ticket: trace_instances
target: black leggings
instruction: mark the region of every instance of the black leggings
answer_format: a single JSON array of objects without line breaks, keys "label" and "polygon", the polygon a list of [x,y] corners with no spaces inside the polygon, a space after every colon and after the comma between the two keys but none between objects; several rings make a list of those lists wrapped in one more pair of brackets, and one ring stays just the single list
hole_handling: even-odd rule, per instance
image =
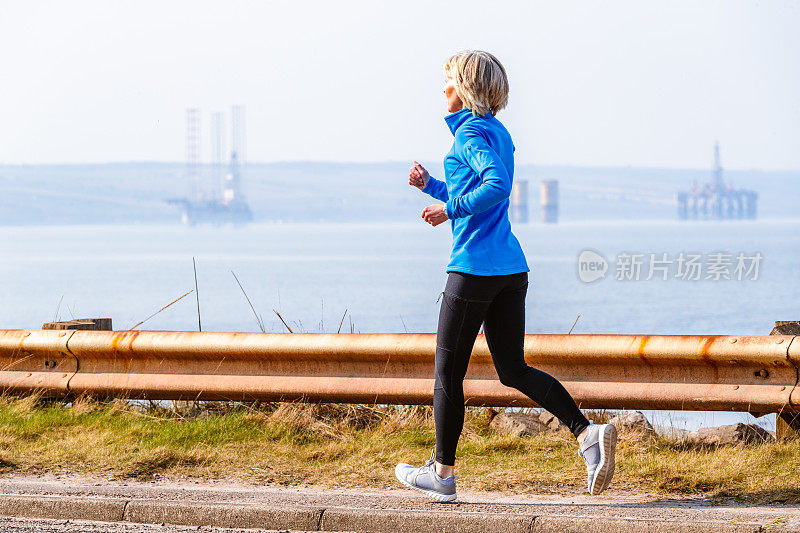
[{"label": "black leggings", "polygon": [[440,310],[435,358],[434,415],[436,430],[436,460],[442,465],[454,465],[456,448],[463,426],[465,410],[463,382],[474,343],[482,322],[488,346],[501,383],[519,390],[558,418],[577,437],[589,424],[566,389],[549,374],[528,366],[524,360],[523,345],[525,329],[525,299],[528,285],[527,272],[506,275],[482,276],[456,272],[449,272]]}]

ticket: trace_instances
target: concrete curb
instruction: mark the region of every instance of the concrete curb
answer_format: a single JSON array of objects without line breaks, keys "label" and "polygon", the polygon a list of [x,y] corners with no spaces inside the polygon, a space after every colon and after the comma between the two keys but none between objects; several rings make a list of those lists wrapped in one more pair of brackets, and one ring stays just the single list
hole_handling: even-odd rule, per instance
[{"label": "concrete curb", "polygon": [[456,531],[460,533],[483,533],[500,530],[504,533],[530,533],[534,519],[534,515],[496,513],[492,514],[437,511],[379,510],[342,508],[327,508],[323,513],[319,531],[347,531],[392,532],[439,533]]},{"label": "concrete curb", "polygon": [[[413,532],[418,533],[434,533],[458,531],[462,533],[485,533],[489,531],[501,531],[511,533],[584,533],[622,531],[627,533],[724,532],[745,533],[767,531],[760,524],[711,521],[683,521],[609,517],[460,512],[456,511],[414,511],[394,509],[371,509],[336,507],[263,506],[254,504],[210,504],[206,502],[148,500],[89,497],[68,497],[0,494],[0,516],[156,524],[166,523],[176,525],[311,531],[367,531],[377,533]],[[779,526],[775,530],[787,531]]]},{"label": "concrete curb", "polygon": [[0,515],[7,516],[30,518],[79,519],[95,521],[120,522],[124,520],[124,511],[128,501],[123,499],[99,498],[68,498],[49,496],[8,495],[2,494],[0,498]]},{"label": "concrete curb", "polygon": [[318,531],[323,509],[296,507],[266,507],[244,504],[214,504],[191,502],[166,502],[154,500],[134,500],[129,503],[125,510],[123,521],[137,523],[167,523],[176,525],[199,526],[210,526],[234,528],[255,528],[285,530]]},{"label": "concrete curb", "polygon": [[718,533],[755,533],[764,531],[761,525],[756,523],[738,523],[714,521],[663,521],[648,519],[629,518],[557,516],[537,516],[530,533],[585,533],[616,532],[623,531],[627,533]]}]

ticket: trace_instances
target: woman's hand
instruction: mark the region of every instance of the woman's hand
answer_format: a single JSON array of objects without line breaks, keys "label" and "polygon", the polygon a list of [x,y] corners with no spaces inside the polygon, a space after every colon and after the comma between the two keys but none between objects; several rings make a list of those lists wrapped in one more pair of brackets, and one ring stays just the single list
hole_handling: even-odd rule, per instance
[{"label": "woman's hand", "polygon": [[436,226],[448,219],[447,215],[445,212],[445,204],[434,204],[424,208],[421,215],[424,220],[433,226]]},{"label": "woman's hand", "polygon": [[430,178],[428,171],[417,162],[413,160],[413,164],[410,170],[409,179],[409,185],[416,187],[421,190],[426,186]]}]

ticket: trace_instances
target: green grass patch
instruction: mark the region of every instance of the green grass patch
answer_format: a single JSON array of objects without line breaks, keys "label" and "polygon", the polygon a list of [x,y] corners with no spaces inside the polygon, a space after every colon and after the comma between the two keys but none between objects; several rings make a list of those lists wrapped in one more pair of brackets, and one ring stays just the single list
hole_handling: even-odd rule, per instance
[{"label": "green grass patch", "polygon": [[[431,407],[280,403],[250,405],[229,403],[145,405],[119,400],[101,402],[83,398],[70,404],[44,401],[37,396],[0,397],[0,475],[16,474],[63,473],[103,475],[111,479],[226,479],[249,483],[297,483],[349,487],[397,487],[392,470],[397,462],[420,464],[429,457],[436,440]],[[752,502],[800,503],[800,439],[748,445],[704,448],[652,436],[620,440],[617,456],[618,466],[611,490],[669,495],[701,495]],[[489,427],[485,409],[469,408],[457,456],[459,488],[524,493],[583,493],[586,475],[582,460],[574,454],[577,445],[569,433],[549,433],[528,437],[498,436]]]}]

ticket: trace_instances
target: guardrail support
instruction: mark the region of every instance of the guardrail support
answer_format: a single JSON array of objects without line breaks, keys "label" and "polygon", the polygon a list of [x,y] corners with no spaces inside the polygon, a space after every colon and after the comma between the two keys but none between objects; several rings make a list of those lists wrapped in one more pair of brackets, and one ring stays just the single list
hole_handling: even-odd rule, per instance
[{"label": "guardrail support", "polygon": [[[800,433],[800,415],[796,412],[791,412],[781,411],[776,414],[776,437],[780,439],[791,438],[797,437]],[[775,326],[770,335],[792,335],[796,336],[800,335],[800,322],[796,321],[776,321]],[[787,349],[788,359],[796,366],[798,384],[800,384],[800,355],[800,348],[799,350],[795,338]]]},{"label": "guardrail support", "polygon": [[84,330],[107,331],[112,331],[112,318],[91,318],[89,319],[75,319],[67,321],[63,321],[44,323],[42,327],[43,330]]}]

